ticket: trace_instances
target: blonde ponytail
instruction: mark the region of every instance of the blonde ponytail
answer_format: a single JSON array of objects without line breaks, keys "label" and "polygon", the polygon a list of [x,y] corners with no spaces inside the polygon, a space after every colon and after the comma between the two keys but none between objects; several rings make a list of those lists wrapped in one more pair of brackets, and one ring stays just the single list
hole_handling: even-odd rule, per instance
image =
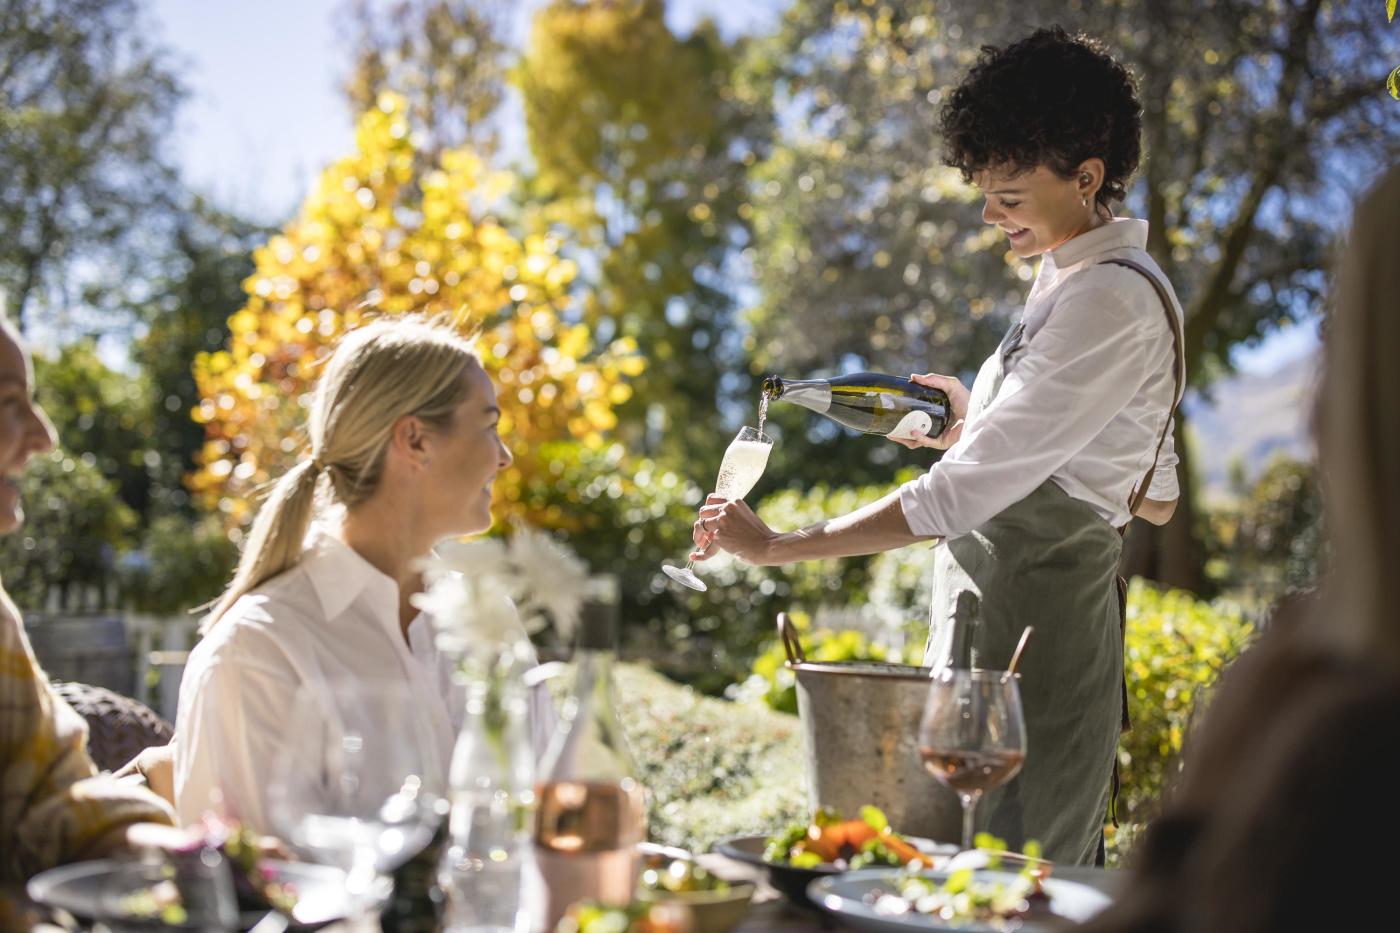
[{"label": "blonde ponytail", "polygon": [[309,419],[311,455],[281,478],[260,510],[244,546],[238,568],[225,593],[217,600],[205,628],[215,625],[238,599],[263,583],[295,566],[301,559],[304,540],[316,510],[319,489],[325,500],[353,509],[377,489],[394,424],[405,415],[414,415],[431,428],[447,429],[455,411],[469,392],[468,367],[481,365],[471,347],[448,322],[412,315],[379,319],[350,332],[340,341],[317,385]]},{"label": "blonde ponytail", "polygon": [[319,462],[308,460],[299,464],[282,477],[259,512],[247,538],[236,572],[226,591],[217,601],[206,625],[211,626],[245,593],[295,565],[300,558],[304,540],[312,519],[319,476]]}]

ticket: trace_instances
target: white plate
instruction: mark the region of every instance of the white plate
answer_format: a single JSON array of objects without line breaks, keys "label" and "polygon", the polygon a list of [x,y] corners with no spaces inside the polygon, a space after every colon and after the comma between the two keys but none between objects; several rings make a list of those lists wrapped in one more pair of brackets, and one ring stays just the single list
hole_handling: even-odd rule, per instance
[{"label": "white plate", "polygon": [[[276,872],[278,879],[294,886],[297,892],[297,903],[293,910],[294,929],[314,928],[379,907],[389,894],[388,878],[383,879],[368,892],[353,899],[345,890],[345,873],[341,869],[323,865],[266,860],[262,865]],[[82,919],[98,919],[100,897],[113,872],[123,863],[109,859],[75,863],[48,870],[32,878],[27,885],[28,896],[35,902],[64,910]],[[154,921],[128,921],[124,923],[134,928],[172,928]],[[264,913],[258,912],[241,917],[245,927],[256,923]]]},{"label": "white plate", "polygon": [[[915,931],[938,933],[996,933],[997,928],[984,924],[964,923],[954,926],[923,914],[890,915],[879,913],[864,899],[876,888],[893,891],[901,873],[887,869],[871,869],[824,877],[813,881],[806,890],[809,900],[853,927],[878,933],[909,933]],[[1030,921],[1017,928],[1022,933],[1033,933],[1061,929],[1065,922],[1084,922],[1111,904],[1107,895],[1087,885],[1053,878],[1045,880],[1044,888],[1050,899],[1049,907],[1058,919],[1050,923]],[[1016,877],[1014,873],[980,870],[973,874],[981,882],[1010,881]],[[943,882],[949,875],[945,872],[931,871],[921,875]]]}]

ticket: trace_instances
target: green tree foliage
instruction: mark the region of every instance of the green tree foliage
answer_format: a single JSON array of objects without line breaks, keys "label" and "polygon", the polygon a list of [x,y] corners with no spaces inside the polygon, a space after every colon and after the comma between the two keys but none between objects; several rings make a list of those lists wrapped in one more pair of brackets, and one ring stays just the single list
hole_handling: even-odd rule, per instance
[{"label": "green tree foliage", "polygon": [[119,283],[139,280],[144,241],[159,235],[157,222],[172,179],[160,152],[182,89],[162,51],[150,43],[138,0],[0,0],[0,166],[0,283],[10,294],[10,312],[21,324],[36,300],[76,318],[79,308],[110,310],[121,303]]},{"label": "green tree foliage", "polygon": [[254,272],[252,252],[271,232],[193,198],[177,219],[171,251],[160,264],[161,273],[151,284],[149,298],[137,308],[138,317],[146,323],[147,332],[135,345],[132,353],[147,386],[144,446],[156,484],[152,492],[153,506],[160,512],[181,511],[188,514],[194,511],[183,479],[197,467],[196,454],[202,450],[206,431],[191,417],[201,401],[191,362],[201,353],[215,352],[229,340],[228,319],[246,300],[241,283]]},{"label": "green tree foliage", "polygon": [[4,586],[22,609],[35,610],[50,607],[51,593],[61,608],[87,608],[90,593],[95,593],[101,606],[109,608],[117,591],[117,559],[130,545],[137,517],[119,496],[115,485],[90,461],[60,449],[32,460],[21,481],[21,497],[27,518],[21,531],[0,538],[0,567],[4,568]]},{"label": "green tree foliage", "polygon": [[345,31],[353,46],[354,65],[344,89],[354,116],[371,109],[386,91],[405,98],[411,122],[424,134],[418,149],[428,162],[444,149],[467,146],[487,159],[498,149],[500,133],[496,117],[505,95],[507,71],[512,54],[502,37],[512,9],[505,0],[394,0],[388,3],[353,0],[344,6]]},{"label": "green tree foliage", "polygon": [[783,130],[770,158],[755,168],[754,268],[762,299],[752,314],[755,355],[759,363],[804,371],[866,364],[895,372],[923,371],[968,372],[988,353],[1025,290],[1006,245],[982,224],[973,191],[938,159],[937,121],[943,93],[967,57],[942,28],[935,2],[877,4],[797,1],[788,9],[778,33],[753,47],[743,80],[773,96]]},{"label": "green tree foliage", "polygon": [[35,354],[36,396],[55,425],[61,450],[110,482],[121,503],[138,515],[145,512],[150,501],[157,454],[139,440],[144,439],[149,409],[145,378],[113,370],[99,358],[95,340],[87,339],[67,344],[53,358]]},{"label": "green tree foliage", "polygon": [[184,513],[173,512],[156,517],[146,527],[140,541],[140,549],[122,561],[121,572],[124,602],[133,609],[154,615],[170,616],[185,613],[214,599],[228,583],[238,557],[238,549],[218,519],[212,515],[194,520]]},{"label": "green tree foliage", "polygon": [[536,13],[525,55],[517,71],[536,174],[530,192],[542,222],[559,225],[588,257],[579,262],[591,288],[585,311],[593,320],[635,340],[650,364],[636,381],[634,399],[620,409],[620,435],[630,449],[683,458],[724,443],[719,412],[721,376],[743,379],[743,349],[735,332],[735,253],[748,239],[746,168],[761,156],[768,128],[766,104],[732,84],[732,71],[742,47],[726,44],[708,21],[682,39],[667,28],[662,0],[586,3],[557,0]]},{"label": "green tree foliage", "polygon": [[1183,742],[1204,708],[1204,699],[1224,669],[1246,648],[1255,633],[1238,608],[1225,603],[1207,603],[1179,590],[1161,591],[1134,579],[1129,593],[1126,656],[1129,708],[1133,729],[1122,737],[1119,750],[1120,779],[1119,820],[1126,823],[1143,823],[1155,816],[1160,800],[1180,771]]},{"label": "green tree foliage", "polygon": [[1208,564],[1218,586],[1264,608],[1277,602],[1283,596],[1317,586],[1327,561],[1322,498],[1315,466],[1280,454],[1275,457],[1234,506],[1216,507],[1207,516],[1216,557]]}]

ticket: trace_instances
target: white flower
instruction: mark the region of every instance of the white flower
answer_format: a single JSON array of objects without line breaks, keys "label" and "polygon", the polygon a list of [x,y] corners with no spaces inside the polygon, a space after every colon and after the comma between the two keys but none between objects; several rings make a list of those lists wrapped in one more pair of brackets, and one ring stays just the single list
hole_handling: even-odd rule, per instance
[{"label": "white flower", "polygon": [[446,543],[422,563],[426,590],[412,599],[413,604],[431,617],[440,650],[462,655],[481,648],[509,646],[525,638],[525,629],[538,632],[552,621],[562,638],[570,638],[589,580],[586,567],[573,553],[546,535],[521,527],[513,535],[508,546],[497,540]]},{"label": "white flower", "polygon": [[587,593],[588,577],[587,566],[570,551],[547,534],[522,527],[511,537],[509,549],[510,559],[519,572],[521,591],[516,594],[527,626],[538,619],[541,612],[552,620],[561,637],[566,640],[570,638],[576,625],[580,608]]}]

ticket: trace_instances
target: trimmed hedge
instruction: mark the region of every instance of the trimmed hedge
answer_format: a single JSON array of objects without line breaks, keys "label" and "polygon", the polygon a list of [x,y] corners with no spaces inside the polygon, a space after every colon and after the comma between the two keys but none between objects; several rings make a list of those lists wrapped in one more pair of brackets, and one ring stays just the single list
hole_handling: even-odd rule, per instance
[{"label": "trimmed hedge", "polygon": [[759,704],[742,705],[709,697],[671,681],[643,666],[621,663],[614,668],[620,718],[648,794],[651,839],[701,853],[718,841],[736,835],[771,831],[805,815],[807,807],[799,720],[795,717],[771,711]]}]

